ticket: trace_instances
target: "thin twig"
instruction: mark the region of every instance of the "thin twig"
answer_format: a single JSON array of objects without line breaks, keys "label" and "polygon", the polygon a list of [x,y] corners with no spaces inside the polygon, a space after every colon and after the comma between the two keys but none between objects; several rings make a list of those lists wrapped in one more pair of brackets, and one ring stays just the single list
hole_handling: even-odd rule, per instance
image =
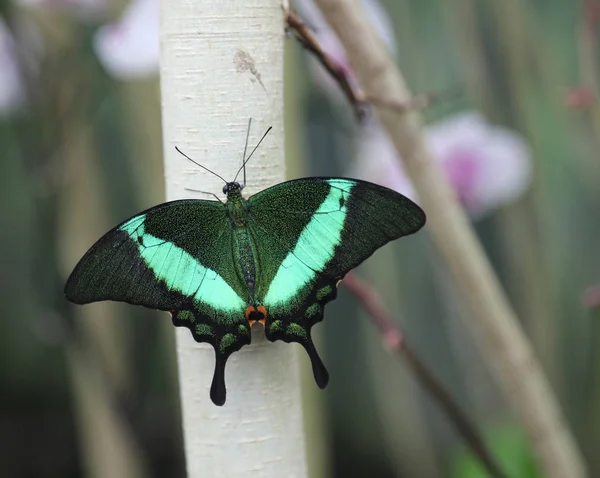
[{"label": "thin twig", "polygon": [[420,382],[435,399],[440,407],[445,413],[459,434],[470,447],[491,476],[495,478],[507,478],[490,452],[476,427],[444,387],[409,345],[404,334],[396,325],[383,306],[377,292],[353,273],[349,273],[342,282],[360,302],[379,331],[383,341],[390,351],[405,359]]},{"label": "thin twig", "polygon": [[303,20],[298,13],[290,8],[285,11],[287,26],[292,32],[299,43],[316,57],[321,64],[329,73],[338,84],[352,106],[356,116],[359,120],[365,118],[367,105],[362,92],[351,85],[350,80],[345,69],[329,56],[323,49],[317,39],[313,31]]},{"label": "thin twig", "polygon": [[366,115],[369,104],[401,113],[405,113],[413,110],[426,108],[434,103],[444,99],[452,99],[462,95],[462,88],[451,88],[444,92],[429,94],[417,94],[408,101],[400,101],[366,95],[358,86],[353,85],[347,70],[325,52],[312,29],[306,24],[298,13],[288,7],[284,7],[288,31],[292,32],[297,41],[313,55],[329,73],[336,82],[350,103],[358,120],[362,120]]},{"label": "thin twig", "polygon": [[380,98],[363,94],[365,102],[371,105],[401,113],[406,113],[410,111],[419,110],[427,108],[433,104],[443,100],[449,100],[459,98],[463,93],[462,87],[456,86],[437,93],[427,93],[417,94],[407,101],[400,101]]}]

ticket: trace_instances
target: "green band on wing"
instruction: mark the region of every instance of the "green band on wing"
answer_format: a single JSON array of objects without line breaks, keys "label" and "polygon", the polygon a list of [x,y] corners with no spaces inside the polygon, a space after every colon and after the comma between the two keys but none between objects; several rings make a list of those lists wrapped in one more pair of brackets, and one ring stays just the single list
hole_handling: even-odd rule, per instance
[{"label": "green band on wing", "polygon": [[224,279],[212,269],[205,267],[184,250],[170,242],[146,233],[144,224],[145,214],[134,218],[122,225],[120,229],[128,233],[131,239],[138,245],[140,254],[146,264],[153,272],[156,278],[164,282],[168,288],[177,291],[193,300],[203,302],[217,310],[228,312],[243,310],[246,304]]},{"label": "green band on wing", "polygon": [[316,277],[317,273],[323,270],[327,264],[333,257],[335,247],[339,244],[346,217],[347,209],[346,205],[355,182],[346,180],[337,179],[326,181],[331,187],[327,196],[313,215],[311,219],[302,232],[295,247],[284,259],[270,285],[264,300],[266,307],[283,304],[297,294],[299,289],[303,288]]}]

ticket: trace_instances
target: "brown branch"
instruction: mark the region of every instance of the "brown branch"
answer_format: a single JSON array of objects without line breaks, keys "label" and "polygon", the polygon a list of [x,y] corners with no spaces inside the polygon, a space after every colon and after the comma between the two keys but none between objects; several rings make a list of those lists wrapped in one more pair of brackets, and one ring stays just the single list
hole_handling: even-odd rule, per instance
[{"label": "brown branch", "polygon": [[433,397],[452,423],[459,434],[469,446],[491,476],[495,478],[506,478],[506,476],[488,449],[478,430],[449,393],[409,345],[403,333],[396,325],[383,306],[377,292],[353,273],[349,273],[342,282],[360,302],[379,331],[383,341],[389,350],[401,357],[406,361],[420,382]]},{"label": "brown branch", "polygon": [[417,94],[407,101],[400,101],[388,99],[383,99],[376,97],[363,94],[365,102],[377,107],[387,109],[399,113],[406,113],[411,111],[424,109],[440,101],[455,99],[463,95],[463,89],[457,86],[438,93],[429,93]]},{"label": "brown branch", "polygon": [[451,99],[462,94],[462,88],[452,88],[445,92],[434,94],[419,94],[414,96],[408,101],[400,101],[372,96],[367,96],[358,86],[353,86],[346,70],[325,52],[312,29],[305,23],[299,14],[290,8],[285,8],[287,28],[294,36],[299,43],[313,55],[334,79],[351,105],[358,120],[364,120],[369,104],[400,113],[405,113],[413,110],[427,108],[432,104],[443,99]]},{"label": "brown branch", "polygon": [[363,119],[366,114],[366,103],[364,98],[362,92],[357,90],[351,85],[350,80],[345,70],[323,50],[313,31],[303,20],[298,13],[289,8],[285,11],[287,27],[292,32],[299,43],[310,52],[312,53],[338,84],[353,108],[356,116],[359,120]]}]

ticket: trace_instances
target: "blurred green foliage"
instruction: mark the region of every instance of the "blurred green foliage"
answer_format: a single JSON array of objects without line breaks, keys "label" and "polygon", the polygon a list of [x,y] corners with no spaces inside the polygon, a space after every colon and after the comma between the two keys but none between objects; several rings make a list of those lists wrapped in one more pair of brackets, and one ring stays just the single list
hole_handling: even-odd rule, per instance
[{"label": "blurred green foliage", "polygon": [[[530,451],[526,438],[521,430],[517,428],[504,427],[496,429],[491,429],[487,439],[492,452],[497,458],[506,474],[512,478],[538,478],[542,477],[535,464],[535,460]],[[488,475],[479,462],[469,450],[457,453],[450,476],[454,478],[486,478]]]}]

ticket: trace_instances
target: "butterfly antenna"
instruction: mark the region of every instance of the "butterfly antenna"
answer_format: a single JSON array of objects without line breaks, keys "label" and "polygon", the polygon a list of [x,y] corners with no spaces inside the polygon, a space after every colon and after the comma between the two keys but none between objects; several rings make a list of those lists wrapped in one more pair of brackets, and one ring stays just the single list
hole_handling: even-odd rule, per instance
[{"label": "butterfly antenna", "polygon": [[241,187],[245,187],[246,183],[246,175],[245,162],[247,149],[249,138],[249,133],[250,131],[252,118],[249,118],[246,137],[244,150],[242,160],[242,165],[244,174],[243,178],[243,186]]},{"label": "butterfly antenna", "polygon": [[190,161],[198,166],[214,175],[219,178],[227,185],[227,181],[222,177],[216,173],[206,167],[205,167],[194,160],[184,153],[176,146],[175,147],[175,148],[179,153]]},{"label": "butterfly antenna", "polygon": [[263,135],[262,137],[250,154],[243,163],[241,168],[238,171],[234,179],[234,183],[237,178],[237,177],[242,170],[243,168],[245,172],[245,166],[246,164],[251,158],[254,153],[260,145],[269,132],[272,130],[272,126],[270,126]]}]

